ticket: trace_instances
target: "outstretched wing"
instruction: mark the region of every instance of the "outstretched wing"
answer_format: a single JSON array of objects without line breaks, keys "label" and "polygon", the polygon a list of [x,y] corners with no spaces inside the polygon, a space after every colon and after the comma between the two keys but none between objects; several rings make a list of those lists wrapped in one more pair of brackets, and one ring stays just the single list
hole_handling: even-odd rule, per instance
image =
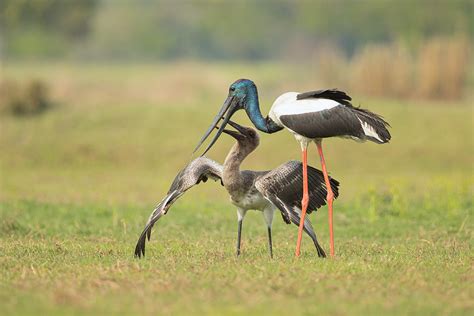
[{"label": "outstretched wing", "polygon": [[143,231],[140,236],[135,249],[135,256],[141,257],[145,255],[145,249],[146,237],[150,241],[151,231],[154,225],[162,216],[166,214],[173,203],[189,189],[201,182],[205,182],[210,178],[216,181],[220,180],[222,185],[222,165],[221,165],[214,161],[205,157],[199,157],[189,163],[186,167],[181,170],[175,178],[166,196],[154,209],[147,222]]},{"label": "outstretched wing", "polygon": [[[294,206],[301,207],[301,202],[303,195],[303,186],[302,163],[298,161],[289,161],[258,178],[255,184],[257,188],[265,197],[274,196],[281,200],[290,209]],[[307,212],[308,214],[326,204],[326,199],[327,191],[324,179],[323,173],[318,169],[308,166],[308,176],[309,202]],[[339,193],[338,188],[340,182],[330,177],[331,188],[334,194],[337,199]],[[289,222],[289,216],[286,216],[286,222]]]},{"label": "outstretched wing", "polygon": [[[286,203],[282,201],[279,197],[273,194],[267,194],[265,197],[280,210],[284,221],[288,224],[292,222],[297,226],[299,226],[301,215],[301,208],[295,206],[291,207]],[[309,222],[309,217],[305,217],[303,229],[309,235],[313,242],[317,250],[319,257],[327,257],[323,249],[318,242],[316,235],[310,221]]]},{"label": "outstretched wing", "polygon": [[[303,186],[302,163],[298,161],[290,161],[261,176],[256,182],[255,186],[263,196],[272,202],[281,212],[284,221],[289,225],[292,221],[295,225],[299,225],[301,213],[301,202],[303,195]],[[308,214],[326,204],[326,200],[327,190],[322,172],[308,165],[308,177],[309,199],[307,212]],[[324,251],[317,241],[316,235],[308,218],[305,218],[304,225],[305,232],[310,236],[314,243],[320,256],[325,257]],[[339,183],[337,180],[330,178],[331,187],[335,197],[338,197],[339,193],[338,189]]]}]

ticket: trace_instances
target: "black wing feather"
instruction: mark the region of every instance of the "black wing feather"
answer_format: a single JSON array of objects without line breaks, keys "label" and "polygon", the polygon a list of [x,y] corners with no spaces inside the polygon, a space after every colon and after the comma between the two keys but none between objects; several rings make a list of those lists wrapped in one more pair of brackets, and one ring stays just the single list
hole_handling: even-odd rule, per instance
[{"label": "black wing feather", "polygon": [[[300,207],[303,194],[302,190],[303,186],[302,163],[298,161],[290,161],[276,168],[259,178],[255,185],[260,192],[266,197],[269,195],[274,195],[280,199],[283,203],[291,207],[296,206]],[[326,198],[327,192],[324,177],[321,171],[308,165],[309,203],[307,213],[314,211],[326,204]],[[339,182],[330,177],[331,188],[336,199],[339,194]]]},{"label": "black wing feather", "polygon": [[[319,258],[320,257],[326,257],[325,251],[324,250],[319,243],[315,232],[310,221],[309,222],[309,217],[305,217],[303,229],[309,235],[313,242],[318,253]],[[302,210],[298,207],[294,207],[292,213],[291,220],[295,225],[299,226]]]},{"label": "black wing feather", "polygon": [[[285,222],[288,224],[291,222],[298,226],[300,221],[303,182],[302,171],[302,163],[298,161],[290,161],[282,165],[263,175],[256,181],[255,185],[259,192],[279,209]],[[315,168],[308,166],[308,174],[309,202],[307,212],[308,214],[326,204],[327,190],[322,172]],[[304,223],[304,231],[311,237],[320,257],[326,257],[325,253],[323,249],[319,244],[315,232],[307,216]],[[339,183],[337,180],[330,178],[331,188],[334,194],[335,198],[339,196]]]},{"label": "black wing feather", "polygon": [[[293,208],[281,200],[274,194],[267,194],[265,197],[277,207],[281,212],[282,217],[286,224],[291,224],[292,221],[296,226],[299,226],[301,213],[301,208],[294,206]],[[326,257],[324,250],[319,244],[315,233],[310,221],[309,222],[309,217],[306,217],[304,223],[303,229],[310,237],[313,241],[318,253],[318,257]]]},{"label": "black wing feather", "polygon": [[319,98],[330,99],[335,101],[341,104],[349,106],[353,106],[352,105],[350,101],[353,99],[343,91],[336,89],[328,89],[324,90],[320,90],[312,91],[301,93],[297,95],[297,100],[307,99],[312,98]]}]

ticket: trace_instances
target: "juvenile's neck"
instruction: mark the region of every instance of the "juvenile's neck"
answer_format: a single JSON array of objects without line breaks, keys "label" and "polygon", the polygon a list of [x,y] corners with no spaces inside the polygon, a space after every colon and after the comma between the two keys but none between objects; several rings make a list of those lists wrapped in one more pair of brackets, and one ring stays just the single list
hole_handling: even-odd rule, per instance
[{"label": "juvenile's neck", "polygon": [[250,150],[238,142],[238,143],[234,144],[234,145],[228,154],[224,162],[224,173],[231,173],[240,172],[240,166],[243,161],[250,153],[254,149]]}]

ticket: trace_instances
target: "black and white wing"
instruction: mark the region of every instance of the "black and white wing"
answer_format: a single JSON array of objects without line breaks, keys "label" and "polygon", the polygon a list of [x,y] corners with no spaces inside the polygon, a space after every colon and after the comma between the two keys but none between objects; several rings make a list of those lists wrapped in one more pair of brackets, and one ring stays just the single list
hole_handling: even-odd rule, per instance
[{"label": "black and white wing", "polygon": [[[263,196],[274,204],[281,212],[284,221],[288,224],[292,222],[298,226],[300,221],[301,213],[301,202],[303,195],[303,186],[302,163],[298,161],[289,161],[258,178],[255,184],[256,187]],[[308,177],[309,199],[307,214],[311,213],[326,204],[326,200],[327,190],[322,172],[308,165]],[[324,251],[319,244],[315,233],[308,217],[306,217],[304,223],[304,231],[311,237],[320,256],[325,257]],[[338,188],[339,184],[337,180],[330,178],[331,188],[336,199],[339,194]]]},{"label": "black and white wing", "polygon": [[320,90],[301,93],[286,93],[280,100],[281,104],[278,104],[278,108],[275,108],[278,119],[283,125],[296,133],[311,139],[334,137],[349,137],[360,141],[369,140],[378,143],[386,143],[392,138],[387,128],[390,126],[381,116],[365,109],[354,107],[351,103],[351,97],[344,92],[336,89]]},{"label": "black and white wing", "polygon": [[135,256],[141,257],[145,255],[145,248],[146,238],[150,239],[152,229],[154,225],[162,216],[166,214],[173,203],[187,191],[187,190],[201,182],[205,182],[210,178],[216,181],[219,179],[222,185],[222,165],[221,165],[214,161],[205,157],[199,157],[190,162],[186,167],[181,170],[175,178],[166,196],[154,209],[147,222],[143,231],[140,236],[135,249]]}]

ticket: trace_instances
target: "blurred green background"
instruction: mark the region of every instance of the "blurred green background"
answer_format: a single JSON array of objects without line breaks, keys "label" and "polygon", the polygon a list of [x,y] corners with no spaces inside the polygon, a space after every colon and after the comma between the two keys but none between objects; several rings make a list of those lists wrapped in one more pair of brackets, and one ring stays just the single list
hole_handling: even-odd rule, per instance
[{"label": "blurred green background", "polygon": [[435,36],[473,35],[474,25],[471,1],[401,1],[247,1],[157,1],[143,0],[133,1],[91,0],[77,1],[43,0],[30,1],[18,0],[4,0],[1,5],[1,24],[4,31],[4,56],[11,58],[67,58],[91,60],[127,60],[156,59],[175,60],[181,58],[192,58],[212,60],[262,60],[301,57],[310,58],[315,49],[330,43],[342,50],[342,54],[351,55],[368,43],[386,43],[399,40],[412,49],[416,49],[428,38]]},{"label": "blurred green background", "polygon": [[[220,1],[4,0],[0,2],[0,248],[0,313],[19,314],[161,313],[166,314],[355,314],[472,314],[474,297],[473,247],[473,186],[474,136],[472,39],[474,31],[473,1]],[[284,225],[276,215],[274,225],[275,261],[267,259],[263,218],[252,212],[244,224],[242,258],[234,258],[236,216],[225,191],[216,183],[203,184],[187,193],[156,227],[144,261],[132,258],[134,244],[153,206],[163,197],[176,174],[192,157],[190,153],[226,97],[229,84],[239,78],[251,78],[258,86],[262,112],[266,114],[275,98],[284,92],[338,87],[352,95],[354,103],[382,115],[391,124],[392,141],[384,146],[333,138],[324,142],[329,172],[341,182],[340,196],[335,203],[336,248],[338,255],[335,260],[318,260],[309,242],[304,240],[302,259],[292,260],[297,228]],[[273,168],[287,160],[300,158],[299,146],[289,132],[261,136],[261,147],[244,162],[244,168],[263,170]],[[311,217],[323,246],[327,248],[327,213],[325,207]],[[233,141],[224,135],[208,156],[222,163]],[[311,148],[309,163],[320,168],[316,150]],[[252,124],[241,112],[235,117],[241,124]]]}]

